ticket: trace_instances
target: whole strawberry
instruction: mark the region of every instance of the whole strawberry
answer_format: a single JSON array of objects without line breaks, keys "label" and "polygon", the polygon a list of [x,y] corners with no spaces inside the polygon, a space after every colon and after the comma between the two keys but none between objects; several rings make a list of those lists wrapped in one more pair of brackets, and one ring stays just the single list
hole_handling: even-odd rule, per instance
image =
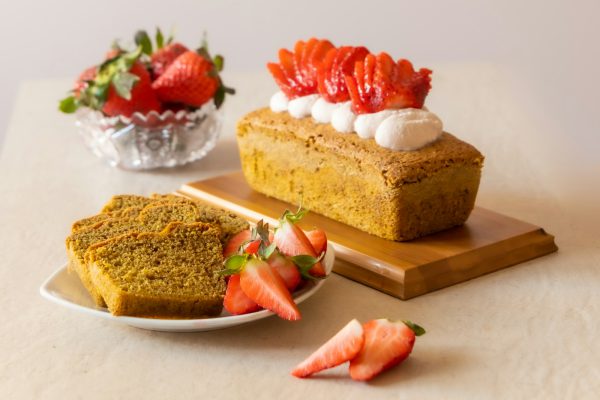
[{"label": "whole strawberry", "polygon": [[211,99],[214,95],[219,85],[219,79],[212,74],[214,67],[213,63],[193,51],[188,51],[175,59],[167,68],[161,76],[152,83],[152,87],[155,91],[160,101],[171,103],[183,103],[190,106],[199,107]]},{"label": "whole strawberry", "polygon": [[122,116],[129,117],[135,112],[146,114],[152,111],[161,112],[161,105],[152,89],[150,75],[142,63],[137,60],[128,72],[139,79],[133,85],[128,99],[119,94],[114,84],[109,86],[107,97],[102,109],[105,114],[109,116]]},{"label": "whole strawberry", "polygon": [[181,55],[189,50],[187,47],[180,43],[176,43],[169,44],[164,47],[157,49],[151,56],[151,67],[153,75],[155,79],[161,76],[172,63]]}]

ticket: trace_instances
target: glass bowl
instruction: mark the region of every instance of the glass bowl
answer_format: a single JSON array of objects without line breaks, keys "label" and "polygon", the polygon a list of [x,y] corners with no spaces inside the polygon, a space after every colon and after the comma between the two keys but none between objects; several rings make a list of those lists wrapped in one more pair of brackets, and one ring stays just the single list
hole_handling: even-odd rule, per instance
[{"label": "glass bowl", "polygon": [[154,111],[147,114],[135,113],[130,117],[108,117],[99,111],[88,108],[78,109],[76,116],[76,125],[87,146],[99,157],[113,166],[131,170],[143,170],[164,167],[176,167],[202,158],[213,149],[220,134],[222,123],[222,111],[216,108],[212,101],[193,111],[182,110],[175,112],[169,110],[160,114]]}]

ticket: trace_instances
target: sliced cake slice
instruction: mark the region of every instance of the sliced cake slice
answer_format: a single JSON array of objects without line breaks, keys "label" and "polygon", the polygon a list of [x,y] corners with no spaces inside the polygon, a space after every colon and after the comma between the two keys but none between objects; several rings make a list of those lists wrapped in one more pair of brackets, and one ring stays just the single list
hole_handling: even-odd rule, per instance
[{"label": "sliced cake slice", "polygon": [[107,213],[115,211],[124,209],[130,207],[140,207],[142,208],[156,201],[156,199],[149,198],[144,196],[136,195],[115,195],[104,205],[101,211],[103,213]]},{"label": "sliced cake slice", "polygon": [[194,318],[219,315],[221,311],[225,289],[225,279],[219,274],[223,261],[219,230],[209,224],[199,223],[187,224],[176,222],[168,225],[161,233],[129,233],[92,246],[86,254],[92,282],[105,300],[111,313],[118,315],[171,318]]},{"label": "sliced cake slice", "polygon": [[137,206],[135,207],[129,207],[119,210],[103,213],[97,214],[77,221],[72,225],[71,232],[75,232],[85,228],[93,226],[102,221],[112,218],[116,218],[120,217],[125,218],[132,218],[137,217],[142,210],[143,209]]}]

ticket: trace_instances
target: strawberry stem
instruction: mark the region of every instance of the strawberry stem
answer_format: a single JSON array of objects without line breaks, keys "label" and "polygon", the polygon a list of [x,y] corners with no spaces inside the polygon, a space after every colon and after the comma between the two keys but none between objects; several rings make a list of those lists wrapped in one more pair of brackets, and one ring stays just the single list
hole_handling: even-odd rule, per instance
[{"label": "strawberry stem", "polygon": [[421,336],[425,334],[426,332],[426,330],[422,327],[417,324],[412,322],[408,320],[403,320],[402,322],[412,330],[416,336]]}]

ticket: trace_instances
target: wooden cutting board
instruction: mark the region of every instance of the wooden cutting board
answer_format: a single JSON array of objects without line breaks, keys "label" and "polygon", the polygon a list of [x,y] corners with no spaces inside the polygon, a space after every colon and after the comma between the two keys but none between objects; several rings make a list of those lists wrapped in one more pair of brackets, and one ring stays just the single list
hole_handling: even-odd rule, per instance
[{"label": "wooden cutting board", "polygon": [[[336,253],[334,272],[401,299],[407,299],[458,283],[556,251],[555,238],[540,227],[476,206],[465,225],[407,242],[396,242],[376,237],[344,224],[315,213],[309,213],[299,225],[307,229],[318,227],[326,231],[329,242],[334,246]],[[179,189],[180,194],[205,201],[233,212],[253,222],[263,219],[273,225],[285,209],[295,210],[296,206],[258,193],[248,186],[240,171],[206,180],[186,184]]]}]

